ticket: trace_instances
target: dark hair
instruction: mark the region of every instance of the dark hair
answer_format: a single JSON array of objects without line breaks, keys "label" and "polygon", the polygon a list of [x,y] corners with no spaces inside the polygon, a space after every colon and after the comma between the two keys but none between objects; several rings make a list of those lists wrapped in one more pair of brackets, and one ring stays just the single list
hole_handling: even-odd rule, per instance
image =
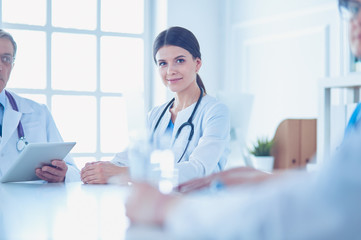
[{"label": "dark hair", "polygon": [[[169,45],[173,46],[177,46],[182,48],[188,51],[192,55],[194,59],[198,58],[201,59],[201,55],[200,48],[199,44],[194,34],[190,31],[184,28],[175,26],[177,27],[171,27],[161,32],[156,38],[153,45],[153,58],[156,63],[156,55],[158,51],[161,47]],[[199,87],[203,89],[204,93],[206,93],[205,87],[198,73],[197,74],[197,78],[196,80]]]},{"label": "dark hair", "polygon": [[17,49],[17,45],[11,34],[7,32],[2,29],[0,29],[0,38],[4,38],[10,40],[11,44],[12,42],[13,48],[13,56],[15,59]]}]

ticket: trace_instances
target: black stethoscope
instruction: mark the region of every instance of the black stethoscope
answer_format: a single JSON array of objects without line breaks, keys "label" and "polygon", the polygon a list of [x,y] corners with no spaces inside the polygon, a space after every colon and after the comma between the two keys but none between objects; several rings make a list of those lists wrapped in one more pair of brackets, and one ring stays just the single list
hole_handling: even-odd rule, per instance
[{"label": "black stethoscope", "polygon": [[[190,126],[191,130],[189,135],[187,144],[183,153],[177,162],[178,163],[180,162],[184,155],[194,134],[194,126],[192,122],[194,115],[202,99],[204,91],[203,90],[200,86],[200,95],[195,106],[191,115],[187,121],[185,122],[179,127],[175,136],[175,140],[177,139],[182,129],[187,126]],[[152,136],[154,136],[154,134],[162,118],[169,107],[171,107],[175,100],[175,98],[173,98],[166,106],[160,116],[153,130],[153,132]]]},{"label": "black stethoscope", "polygon": [[[20,152],[23,150],[28,143],[24,135],[24,132],[23,127],[21,121],[19,121],[19,123],[17,127],[18,134],[18,138],[19,138],[16,145],[17,150]],[[7,91],[5,89],[5,93],[8,98],[13,110],[17,111],[18,113],[18,107],[15,100],[11,94]]]}]

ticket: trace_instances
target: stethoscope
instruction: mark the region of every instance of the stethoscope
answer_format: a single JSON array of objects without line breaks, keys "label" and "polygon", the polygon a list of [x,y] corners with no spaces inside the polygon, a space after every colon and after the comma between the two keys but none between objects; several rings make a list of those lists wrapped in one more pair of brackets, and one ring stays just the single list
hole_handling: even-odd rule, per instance
[{"label": "stethoscope", "polygon": [[[23,150],[28,143],[24,135],[24,132],[23,127],[21,121],[19,121],[19,123],[17,127],[18,134],[18,138],[19,138],[16,145],[17,150],[20,152]],[[11,94],[7,91],[5,89],[5,93],[8,98],[13,110],[17,111],[18,113],[18,107],[15,100]]]},{"label": "stethoscope", "polygon": [[[185,122],[179,127],[175,136],[175,140],[176,140],[181,132],[182,129],[187,126],[190,126],[191,130],[189,135],[187,144],[183,153],[177,162],[178,163],[180,162],[184,155],[194,134],[194,126],[192,122],[194,115],[202,99],[204,91],[203,90],[200,86],[200,95],[189,119]],[[175,98],[173,98],[166,106],[162,112],[153,130],[153,132],[152,136],[153,136],[162,118],[166,112],[173,104],[175,100]]]}]

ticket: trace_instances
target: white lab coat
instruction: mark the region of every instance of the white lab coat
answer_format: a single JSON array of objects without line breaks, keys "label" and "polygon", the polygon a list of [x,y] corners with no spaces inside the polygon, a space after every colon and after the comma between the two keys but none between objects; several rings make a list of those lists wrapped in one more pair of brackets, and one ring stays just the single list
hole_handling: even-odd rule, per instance
[{"label": "white lab coat", "polygon": [[355,135],[348,136],[333,159],[326,159],[319,171],[311,174],[301,173],[289,175],[267,183],[226,190],[215,194],[200,194],[187,197],[167,218],[165,225],[166,231],[175,237],[171,239],[220,239],[285,240],[289,239],[298,240],[310,239],[315,240],[361,239],[361,230],[360,226],[361,218],[360,204],[361,200],[361,128]]},{"label": "white lab coat", "polygon": [[[11,93],[18,105],[19,112],[13,110],[7,96],[4,108],[4,112],[2,130],[2,136],[0,144],[0,176],[2,176],[10,167],[20,154],[17,149],[16,146],[18,139],[17,127],[20,119],[23,127],[25,138],[29,143],[44,142],[64,142],[46,105],[39,104],[31,100],[19,96],[12,92]],[[80,181],[80,176],[79,171],[70,157],[66,157],[65,160],[68,166],[68,170],[66,176],[66,181]]]},{"label": "white lab coat", "polygon": [[[205,95],[202,99],[193,119],[194,129],[194,134],[185,153],[179,164],[178,162],[186,146],[190,131],[190,127],[184,127],[176,140],[175,137],[179,127],[186,122],[192,113],[196,103],[179,112],[176,119],[172,136],[167,138],[166,130],[171,118],[171,112],[166,111],[160,122],[154,134],[154,141],[162,143],[166,142],[169,145],[160,147],[169,147],[173,151],[175,159],[175,168],[178,169],[179,183],[187,181],[191,179],[205,176],[223,169],[226,163],[229,151],[230,129],[230,116],[228,108],[223,104],[213,97]],[[150,132],[153,132],[154,127],[167,103],[166,103],[151,110],[148,116],[148,128]],[[127,154],[123,152],[116,155],[112,162],[122,166],[129,166]]]}]

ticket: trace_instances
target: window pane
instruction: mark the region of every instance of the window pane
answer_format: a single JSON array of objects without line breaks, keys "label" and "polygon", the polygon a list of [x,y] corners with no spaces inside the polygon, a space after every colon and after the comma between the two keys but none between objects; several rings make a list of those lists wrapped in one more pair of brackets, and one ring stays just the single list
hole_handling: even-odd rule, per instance
[{"label": "window pane", "polygon": [[18,30],[6,30],[11,34],[12,34],[17,44],[17,50],[15,64],[11,74],[9,82],[8,87],[13,88],[45,89],[46,85],[46,36],[45,32],[36,31]]},{"label": "window pane", "polygon": [[125,0],[101,0],[101,29],[104,31],[120,32],[127,33],[135,33],[135,34],[143,32],[144,12],[144,0],[131,0],[133,1]]},{"label": "window pane", "polygon": [[127,116],[126,115],[126,106],[123,98],[117,97],[103,97],[101,100],[101,136],[101,152],[118,152],[123,150],[128,144]]},{"label": "window pane", "polygon": [[2,0],[2,18],[3,22],[16,23],[26,24],[31,25],[40,25],[44,26],[46,23],[46,0]]},{"label": "window pane", "polygon": [[18,94],[21,96],[25,98],[27,98],[37,102],[38,103],[47,105],[45,104],[47,104],[46,97],[45,95],[39,94]]},{"label": "window pane", "polygon": [[64,141],[76,141],[77,143],[72,151],[75,152],[96,152],[96,133],[97,129],[96,112],[96,101],[95,97],[87,96],[63,96],[55,95],[52,99],[52,110],[53,116],[56,122],[60,132],[63,137]]},{"label": "window pane", "polygon": [[53,89],[83,91],[94,91],[96,88],[96,40],[95,36],[83,34],[72,34],[54,33],[52,37],[53,40],[52,45],[52,85]]},{"label": "window pane", "polygon": [[134,38],[109,37],[101,37],[101,90],[105,92],[123,92],[131,90],[143,91],[144,63],[143,39]]},{"label": "window pane", "polygon": [[[52,21],[53,25],[57,27],[72,28],[85,29],[94,30],[96,27],[96,0],[52,0]],[[78,14],[81,13],[81,16]]]}]

